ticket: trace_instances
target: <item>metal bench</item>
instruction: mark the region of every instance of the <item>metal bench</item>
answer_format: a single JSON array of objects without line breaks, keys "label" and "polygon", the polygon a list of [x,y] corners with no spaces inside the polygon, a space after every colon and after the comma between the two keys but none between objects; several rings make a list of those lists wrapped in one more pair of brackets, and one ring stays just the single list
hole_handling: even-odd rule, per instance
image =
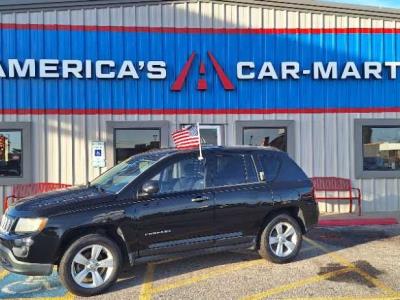
[{"label": "metal bench", "polygon": [[[335,177],[313,177],[312,180],[315,200],[319,202],[321,201],[334,200],[350,200],[350,213],[352,213],[353,200],[358,200],[358,205],[359,215],[361,215],[361,189],[352,187],[351,179]],[[331,196],[334,191],[335,195]],[[324,195],[320,195],[321,192]]]},{"label": "metal bench", "polygon": [[39,182],[41,183],[18,184],[12,186],[12,190],[11,195],[4,198],[3,205],[3,212],[8,208],[9,204],[13,203],[23,198],[36,195],[47,192],[61,189],[66,188],[71,186],[71,185],[59,183],[55,183]]}]

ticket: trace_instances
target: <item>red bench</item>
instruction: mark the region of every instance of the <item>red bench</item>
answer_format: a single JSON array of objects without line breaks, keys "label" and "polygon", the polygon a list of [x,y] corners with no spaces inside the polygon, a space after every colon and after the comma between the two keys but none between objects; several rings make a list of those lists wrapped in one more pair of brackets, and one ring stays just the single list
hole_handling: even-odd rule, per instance
[{"label": "red bench", "polygon": [[[314,192],[314,196],[316,201],[338,200],[350,200],[350,213],[352,213],[353,200],[358,200],[358,205],[359,215],[361,215],[361,189],[352,187],[351,179],[333,177],[313,177],[312,179]],[[321,197],[320,193],[324,193]],[[335,192],[334,196],[331,195]]]},{"label": "red bench", "polygon": [[21,184],[13,185],[11,195],[4,198],[3,205],[3,212],[8,208],[9,204],[26,197],[60,189],[66,188],[72,185],[57,183],[53,183],[42,182],[38,183]]}]

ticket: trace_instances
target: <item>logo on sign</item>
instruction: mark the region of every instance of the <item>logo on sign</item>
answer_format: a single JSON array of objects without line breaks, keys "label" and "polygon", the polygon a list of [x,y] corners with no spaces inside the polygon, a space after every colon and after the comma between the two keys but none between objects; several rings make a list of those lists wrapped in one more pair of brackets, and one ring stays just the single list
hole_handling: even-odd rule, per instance
[{"label": "logo on sign", "polygon": [[94,155],[97,157],[101,157],[102,155],[102,151],[100,149],[96,149]]},{"label": "logo on sign", "polygon": [[[208,56],[217,75],[222,85],[225,90],[230,91],[235,89],[235,87],[231,81],[228,77],[219,63],[210,51],[207,52]],[[194,60],[196,56],[196,52],[193,52],[188,59],[182,69],[177,78],[171,87],[171,91],[181,91],[183,87]],[[199,72],[199,78],[197,82],[197,89],[200,91],[204,91],[208,89],[207,81],[205,80],[204,76],[206,73],[206,67],[204,63],[200,61]]]}]

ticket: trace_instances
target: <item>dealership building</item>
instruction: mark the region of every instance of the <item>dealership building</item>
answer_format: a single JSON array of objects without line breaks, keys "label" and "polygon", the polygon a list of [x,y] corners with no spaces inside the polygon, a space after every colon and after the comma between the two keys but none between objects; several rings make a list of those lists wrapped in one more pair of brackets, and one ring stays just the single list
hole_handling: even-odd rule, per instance
[{"label": "dealership building", "polygon": [[[363,190],[363,212],[399,211],[400,205],[400,10],[309,1],[277,0],[202,1],[92,0],[2,0],[0,7],[0,199],[10,194],[12,185],[20,183],[40,182],[61,183],[75,185],[84,184],[128,156],[155,148],[173,146],[170,133],[186,125],[200,123],[202,139],[205,143],[219,145],[272,145],[285,151],[311,176],[351,178],[354,186]],[[331,201],[319,204],[322,212],[346,212],[347,205]]]}]

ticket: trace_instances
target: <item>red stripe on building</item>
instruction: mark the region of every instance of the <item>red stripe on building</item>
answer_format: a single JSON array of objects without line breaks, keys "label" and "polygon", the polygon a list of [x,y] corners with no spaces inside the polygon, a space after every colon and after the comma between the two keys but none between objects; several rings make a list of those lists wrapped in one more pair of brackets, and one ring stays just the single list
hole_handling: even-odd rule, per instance
[{"label": "red stripe on building", "polygon": [[56,30],[79,31],[95,31],[118,32],[126,32],[171,33],[202,34],[347,34],[351,33],[360,34],[387,34],[400,33],[400,28],[189,28],[167,27],[128,26],[104,26],[82,25],[45,24],[28,24],[6,23],[0,23],[0,29],[7,29],[34,30]]},{"label": "red stripe on building", "polygon": [[201,114],[211,114],[215,115],[224,114],[300,114],[345,113],[373,113],[396,112],[400,112],[400,107],[376,107],[372,108],[306,108],[284,109],[252,109],[248,108],[238,109],[162,109],[0,109],[0,114],[15,115],[66,115],[70,114],[77,115],[148,115],[152,114],[165,115]]}]

